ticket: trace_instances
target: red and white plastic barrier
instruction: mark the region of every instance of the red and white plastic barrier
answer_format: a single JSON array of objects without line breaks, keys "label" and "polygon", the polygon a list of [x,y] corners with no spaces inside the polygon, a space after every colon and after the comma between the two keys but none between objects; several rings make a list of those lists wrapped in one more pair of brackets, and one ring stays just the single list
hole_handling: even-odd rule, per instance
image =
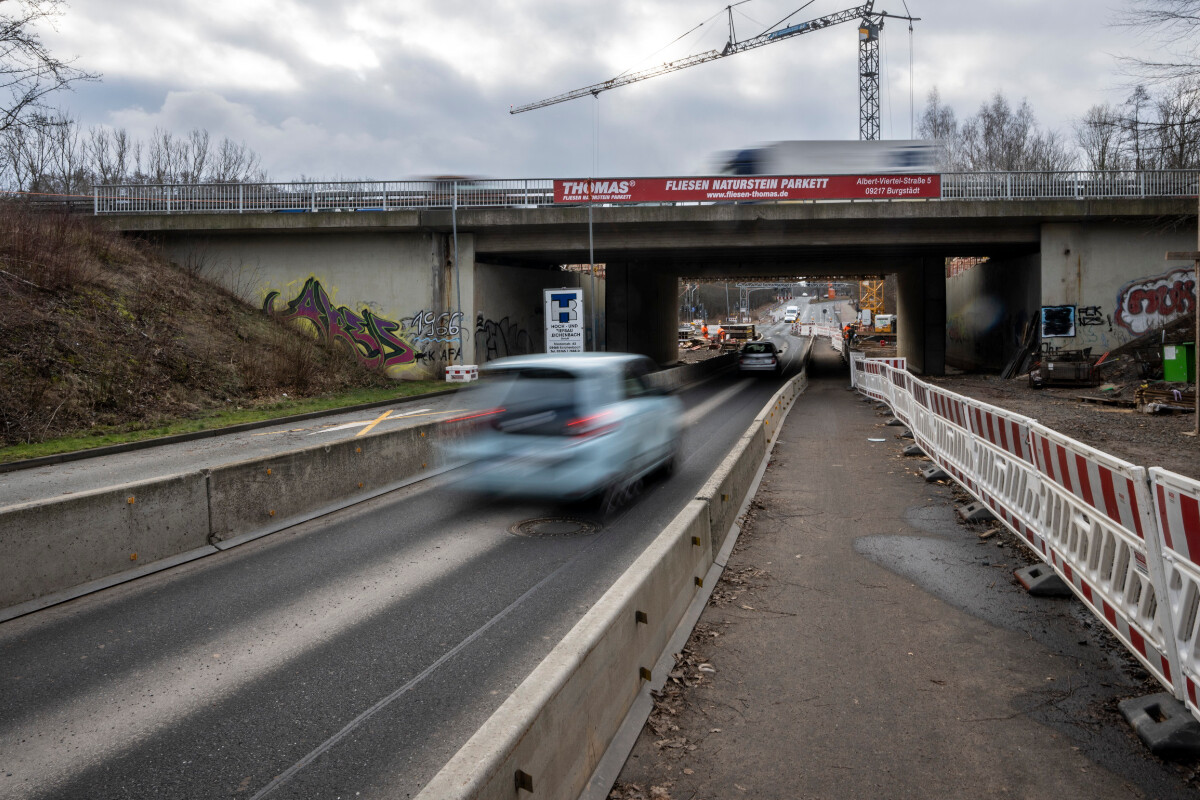
[{"label": "red and white plastic barrier", "polygon": [[1151,468],[1149,472],[1160,536],[1166,591],[1160,602],[1165,599],[1173,625],[1179,666],[1177,694],[1196,718],[1200,719],[1200,598],[1200,482],[1159,468]]},{"label": "red and white plastic barrier", "polygon": [[478,365],[462,365],[460,366],[447,366],[445,369],[445,380],[448,382],[469,382],[478,380]]},{"label": "red and white plastic barrier", "polygon": [[927,455],[981,502],[1058,573],[1093,612],[1159,682],[1172,691],[1200,720],[1200,482],[1160,469],[1147,470],[1066,437],[1030,419],[921,381],[892,360],[851,358],[854,387],[867,396],[888,403],[897,417],[906,423]]},{"label": "red and white plastic barrier", "polygon": [[1172,669],[1174,644],[1165,610],[1163,568],[1146,471],[1034,423],[1030,431],[1030,443],[1044,490],[1041,534],[1049,547],[1049,563],[1145,667],[1164,685],[1174,690],[1177,669]]}]

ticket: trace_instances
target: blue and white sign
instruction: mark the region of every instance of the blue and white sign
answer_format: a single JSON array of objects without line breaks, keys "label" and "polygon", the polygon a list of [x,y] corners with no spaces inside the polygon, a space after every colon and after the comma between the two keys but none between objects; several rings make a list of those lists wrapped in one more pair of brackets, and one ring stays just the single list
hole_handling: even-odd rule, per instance
[{"label": "blue and white sign", "polygon": [[546,353],[584,353],[584,305],[582,288],[544,289],[545,308]]}]

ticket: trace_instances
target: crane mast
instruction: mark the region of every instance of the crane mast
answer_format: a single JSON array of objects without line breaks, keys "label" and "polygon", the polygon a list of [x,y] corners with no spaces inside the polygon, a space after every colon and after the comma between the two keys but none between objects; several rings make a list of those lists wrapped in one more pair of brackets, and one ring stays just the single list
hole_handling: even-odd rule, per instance
[{"label": "crane mast", "polygon": [[730,17],[730,39],[721,51],[711,50],[635,72],[627,73],[608,80],[531,103],[510,108],[510,114],[516,114],[588,96],[597,96],[603,92],[779,42],[849,21],[859,19],[859,58],[860,140],[878,140],[880,132],[879,109],[879,35],[886,18],[906,19],[912,22],[920,18],[875,12],[873,8],[875,0],[870,0],[860,5],[810,20],[767,31],[739,42],[735,40],[732,19],[732,5],[725,8]]}]

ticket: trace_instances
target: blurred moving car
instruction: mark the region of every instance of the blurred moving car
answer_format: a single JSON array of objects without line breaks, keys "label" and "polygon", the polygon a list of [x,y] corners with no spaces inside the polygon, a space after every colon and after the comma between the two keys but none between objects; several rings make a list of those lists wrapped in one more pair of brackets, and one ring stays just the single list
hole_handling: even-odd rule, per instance
[{"label": "blurred moving car", "polygon": [[744,345],[741,349],[738,356],[738,366],[739,372],[770,372],[777,375],[782,373],[782,366],[781,353],[773,342],[767,341],[752,341]]},{"label": "blurred moving car", "polygon": [[655,383],[655,363],[642,355],[587,353],[568,355],[541,354],[498,359],[480,369],[480,381],[463,393],[469,411],[445,423],[456,427],[449,455],[469,462],[461,488],[481,494],[561,501],[597,500],[606,513],[626,500],[640,481],[655,471],[672,472],[679,454],[683,403]]}]

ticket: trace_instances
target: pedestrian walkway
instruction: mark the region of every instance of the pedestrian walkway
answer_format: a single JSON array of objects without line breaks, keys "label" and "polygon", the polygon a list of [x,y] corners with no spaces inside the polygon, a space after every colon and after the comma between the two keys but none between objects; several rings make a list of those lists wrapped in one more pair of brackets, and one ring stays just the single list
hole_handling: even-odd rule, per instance
[{"label": "pedestrian walkway", "polygon": [[616,798],[859,798],[1194,797],[1190,770],[1151,757],[1115,710],[1118,699],[1159,691],[1076,601],[1032,598],[1014,582],[1011,571],[1030,562],[1014,537],[956,521],[954,487],[927,483],[917,474],[928,462],[902,455],[901,428],[885,426],[888,417],[847,389],[848,380],[835,355],[816,348],[813,381],[791,411],[728,567],[610,796]]}]

